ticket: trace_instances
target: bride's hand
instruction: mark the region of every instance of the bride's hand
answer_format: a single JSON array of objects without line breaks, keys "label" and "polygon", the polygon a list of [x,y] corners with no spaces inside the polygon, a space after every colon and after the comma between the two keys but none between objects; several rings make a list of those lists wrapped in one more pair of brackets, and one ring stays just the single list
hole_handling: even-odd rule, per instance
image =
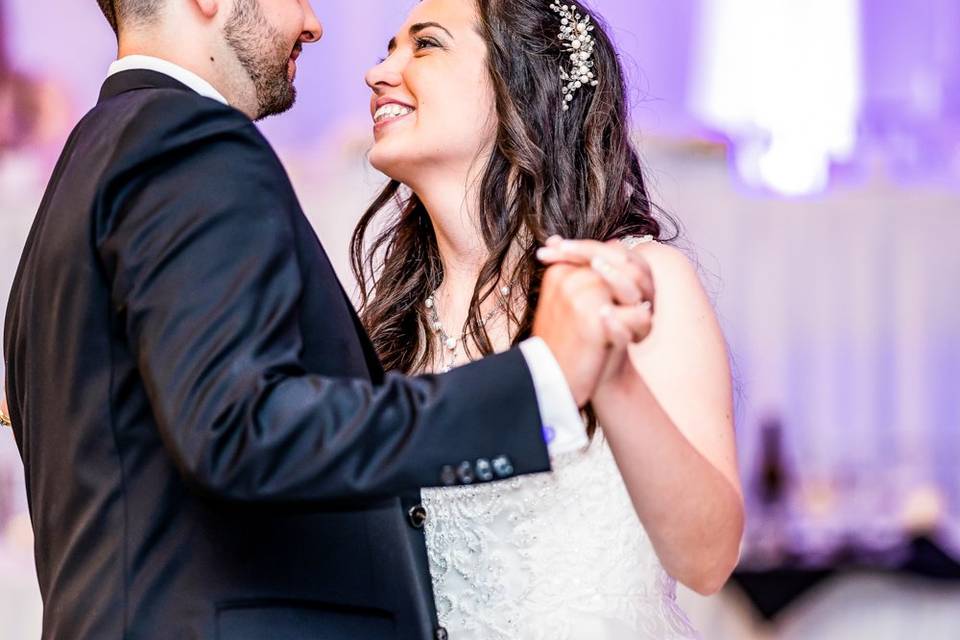
[{"label": "bride's hand", "polygon": [[612,349],[601,383],[611,383],[615,386],[628,383],[633,372],[627,353],[627,346],[645,339],[652,329],[655,290],[651,270],[645,259],[616,240],[604,243],[590,240],[564,240],[554,236],[538,253],[539,259],[546,264],[564,263],[581,266],[589,266],[603,278],[613,293],[617,306],[603,310],[604,322]]},{"label": "bride's hand", "polygon": [[546,246],[538,250],[537,257],[544,263],[548,265],[563,263],[579,266],[589,266],[602,276],[609,285],[618,304],[626,306],[649,302],[652,307],[655,292],[651,270],[647,262],[638,252],[628,249],[622,242],[615,240],[604,242],[592,240],[567,240],[554,236],[547,240]]}]

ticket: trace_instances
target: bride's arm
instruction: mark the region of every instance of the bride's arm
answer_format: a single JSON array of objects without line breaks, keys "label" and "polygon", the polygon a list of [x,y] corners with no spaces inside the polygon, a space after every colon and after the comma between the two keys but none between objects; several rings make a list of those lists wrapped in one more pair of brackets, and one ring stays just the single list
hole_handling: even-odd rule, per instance
[{"label": "bride's arm", "polygon": [[[641,343],[629,347],[629,354],[598,389],[592,401],[635,508],[666,570],[685,585],[705,595],[717,591],[728,578],[738,559],[743,523],[743,504],[737,470],[733,422],[731,377],[725,343],[710,303],[691,264],[682,253],[665,245],[646,243],[631,249],[645,268],[649,267],[654,285],[652,330]],[[548,262],[587,264],[596,259],[611,268],[626,261],[623,244],[587,241],[551,242],[540,258]],[[612,284],[624,280],[616,271],[594,265]],[[634,299],[638,292],[626,289],[618,297]]]},{"label": "bride's arm", "polygon": [[593,402],[597,416],[616,459],[635,508],[667,572],[702,595],[714,593],[725,583],[737,562],[743,525],[743,502],[737,470],[733,420],[731,376],[725,342],[711,306],[694,268],[683,254],[669,246],[651,243],[632,249],[648,261],[656,288],[652,331],[644,341],[630,347],[630,357],[619,373],[600,386]]}]

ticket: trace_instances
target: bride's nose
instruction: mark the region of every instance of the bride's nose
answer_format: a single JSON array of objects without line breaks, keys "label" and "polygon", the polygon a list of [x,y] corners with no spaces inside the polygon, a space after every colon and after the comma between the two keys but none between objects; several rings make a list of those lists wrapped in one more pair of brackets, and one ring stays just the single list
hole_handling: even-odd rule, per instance
[{"label": "bride's nose", "polygon": [[400,86],[402,82],[402,74],[395,62],[392,65],[389,57],[370,69],[365,76],[365,81],[367,85],[372,90],[377,93],[387,88]]}]

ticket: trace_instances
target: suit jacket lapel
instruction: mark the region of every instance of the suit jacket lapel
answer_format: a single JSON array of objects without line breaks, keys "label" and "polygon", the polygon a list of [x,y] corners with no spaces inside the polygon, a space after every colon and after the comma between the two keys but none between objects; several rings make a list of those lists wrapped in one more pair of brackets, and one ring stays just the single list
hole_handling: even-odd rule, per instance
[{"label": "suit jacket lapel", "polygon": [[[193,91],[192,89],[175,79],[162,73],[150,70],[140,69],[134,69],[116,73],[108,77],[103,84],[100,93],[98,104],[127,92],[144,89],[155,89],[160,88]],[[344,301],[347,306],[365,357],[366,364],[371,376],[372,381],[376,383],[382,381],[384,374],[383,366],[377,355],[374,347],[362,324],[351,300],[337,279]]]}]

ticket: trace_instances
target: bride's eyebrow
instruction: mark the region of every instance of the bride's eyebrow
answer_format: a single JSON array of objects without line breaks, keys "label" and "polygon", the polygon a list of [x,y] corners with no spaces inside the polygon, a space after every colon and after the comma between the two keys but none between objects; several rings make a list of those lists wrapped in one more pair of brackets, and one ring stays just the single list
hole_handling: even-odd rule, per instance
[{"label": "bride's eyebrow", "polygon": [[433,27],[438,28],[445,32],[451,39],[455,39],[449,30],[448,30],[440,24],[436,22],[424,22],[420,23],[417,23],[411,26],[409,30],[409,35],[414,35],[428,28]]},{"label": "bride's eyebrow", "polygon": [[[417,23],[411,26],[408,31],[409,35],[413,36],[428,28],[434,27],[441,29],[452,39],[456,40],[450,31],[437,22],[431,22]],[[387,48],[387,52],[390,53],[397,47],[397,41],[396,37],[392,37],[388,43]]]}]

